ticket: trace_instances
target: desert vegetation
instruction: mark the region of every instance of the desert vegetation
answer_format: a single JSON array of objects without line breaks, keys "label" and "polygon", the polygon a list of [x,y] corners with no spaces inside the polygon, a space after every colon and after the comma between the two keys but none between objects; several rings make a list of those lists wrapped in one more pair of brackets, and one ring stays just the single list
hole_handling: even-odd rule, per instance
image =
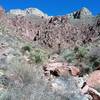
[{"label": "desert vegetation", "polygon": [[[67,15],[63,16],[47,16],[42,14],[42,16],[35,14],[15,15],[14,13],[8,12],[9,13],[4,12],[0,18],[0,100],[100,100],[100,56],[100,17],[91,15],[91,11],[89,14],[89,9],[83,8],[79,11],[77,11],[72,14]],[[26,9],[29,11],[31,10]]]}]

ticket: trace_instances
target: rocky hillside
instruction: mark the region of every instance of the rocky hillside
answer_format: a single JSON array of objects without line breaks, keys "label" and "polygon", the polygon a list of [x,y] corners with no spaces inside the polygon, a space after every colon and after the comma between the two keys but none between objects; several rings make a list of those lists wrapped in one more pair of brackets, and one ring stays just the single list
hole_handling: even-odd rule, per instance
[{"label": "rocky hillside", "polygon": [[62,16],[49,16],[41,11],[35,8],[30,8],[23,10],[17,9],[13,9],[8,12],[1,8],[0,9],[0,100],[100,100],[100,15],[94,16],[87,8],[83,8],[70,14]]}]

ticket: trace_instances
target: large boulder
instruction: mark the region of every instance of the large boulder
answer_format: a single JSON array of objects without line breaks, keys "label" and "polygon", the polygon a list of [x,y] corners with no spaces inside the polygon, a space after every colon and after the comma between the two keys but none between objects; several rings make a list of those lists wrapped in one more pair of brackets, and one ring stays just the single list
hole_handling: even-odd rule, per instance
[{"label": "large boulder", "polygon": [[100,91],[100,70],[99,70],[92,72],[89,76],[89,77],[86,82],[88,86],[96,89]]},{"label": "large boulder", "polygon": [[44,73],[46,77],[47,75],[50,80],[51,76],[57,77],[64,76],[69,76],[69,75],[73,76],[77,76],[81,73],[80,72],[79,68],[78,68],[75,66],[68,65],[68,63],[62,62],[50,62],[46,64],[43,66]]}]

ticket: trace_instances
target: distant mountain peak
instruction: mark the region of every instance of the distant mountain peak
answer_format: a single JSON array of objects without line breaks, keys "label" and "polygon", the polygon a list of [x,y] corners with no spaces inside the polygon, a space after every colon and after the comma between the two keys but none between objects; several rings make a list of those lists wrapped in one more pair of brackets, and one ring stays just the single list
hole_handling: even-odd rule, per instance
[{"label": "distant mountain peak", "polygon": [[91,11],[87,8],[86,7],[82,7],[81,9],[69,14],[68,15],[69,18],[80,19],[85,17],[89,17],[93,15],[92,14]]},{"label": "distant mountain peak", "polygon": [[88,8],[84,7],[80,10],[80,11],[82,15],[86,16],[89,15],[91,16],[92,14],[90,10]]},{"label": "distant mountain peak", "polygon": [[44,13],[40,10],[36,8],[28,8],[25,10],[27,14],[33,14],[41,17],[44,16],[42,17],[47,17],[47,14]]},{"label": "distant mountain peak", "polygon": [[23,10],[21,9],[13,9],[8,12],[9,14],[20,15],[26,16],[27,15],[33,15],[31,14],[41,17],[47,17],[48,15],[44,13],[40,10],[36,8],[27,8]]}]

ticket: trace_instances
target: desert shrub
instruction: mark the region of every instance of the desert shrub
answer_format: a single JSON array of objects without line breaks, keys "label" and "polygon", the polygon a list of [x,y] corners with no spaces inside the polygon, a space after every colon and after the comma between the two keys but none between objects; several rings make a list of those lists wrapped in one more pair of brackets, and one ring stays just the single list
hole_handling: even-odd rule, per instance
[{"label": "desert shrub", "polygon": [[[5,95],[9,94],[10,99],[0,99],[1,100],[28,100],[33,100],[33,99],[35,95],[36,97],[38,94],[39,98],[38,96],[39,99],[41,95],[42,97],[42,90],[45,90],[45,86],[43,85],[41,79],[42,81],[41,77],[43,73],[40,71],[42,71],[42,67],[40,67],[34,64],[33,66],[33,64],[29,64],[28,62],[23,61],[22,57],[15,57],[11,60],[11,64],[9,64],[8,69],[7,75],[10,74],[14,73],[12,74],[16,75],[17,73],[18,77],[18,80],[20,76],[21,80],[21,82],[17,84],[19,85],[18,86],[14,85],[14,86],[9,87],[8,93]],[[30,92],[31,93],[33,92],[33,94],[32,94],[31,95],[33,95],[33,97],[32,99],[30,99]],[[46,94],[43,91],[44,95]],[[20,86],[22,87],[17,87]],[[22,86],[21,84],[22,83]]]},{"label": "desert shrub", "polygon": [[70,63],[77,61],[75,60],[80,60],[81,61],[85,58],[86,58],[88,54],[88,50],[84,47],[75,47],[74,50],[68,50],[70,49],[63,50],[65,51],[61,54],[65,60],[66,60]]},{"label": "desert shrub", "polygon": [[0,100],[11,100],[9,94],[9,93],[6,89],[1,91],[0,92]]},{"label": "desert shrub", "polygon": [[100,58],[90,57],[90,60],[91,66],[93,70],[97,69],[98,66],[99,68],[100,64]]},{"label": "desert shrub", "polygon": [[73,49],[75,50],[74,51],[77,59],[81,59],[79,60],[82,61],[82,59],[87,57],[88,53],[88,49],[84,47],[77,47]]},{"label": "desert shrub", "polygon": [[29,46],[25,46],[21,48],[25,51],[29,51],[30,53],[31,49]]},{"label": "desert shrub", "polygon": [[67,62],[72,63],[75,59],[76,58],[75,53],[71,50],[68,49],[64,50],[61,54],[61,55]]},{"label": "desert shrub", "polygon": [[87,46],[89,47],[84,48],[86,47],[82,47],[78,48],[77,52],[76,53],[76,54],[77,57],[75,57],[81,60],[79,61],[85,64],[83,67],[83,70],[85,70],[85,73],[89,73],[94,70],[98,69],[100,66],[100,48],[96,47],[91,47]]},{"label": "desert shrub", "polygon": [[24,55],[28,50],[29,54],[29,57],[32,62],[36,63],[40,63],[47,59],[48,54],[47,53],[46,51],[40,48],[32,48],[32,46],[30,44],[28,45],[23,46],[21,50]]},{"label": "desert shrub", "polygon": [[42,49],[37,48],[35,49],[30,53],[30,57],[32,61],[36,63],[40,63],[46,60],[47,58],[47,53]]},{"label": "desert shrub", "polygon": [[8,73],[13,73],[18,76],[18,78],[22,81],[20,85],[19,83],[20,86],[21,84],[26,85],[28,83],[30,83],[33,79],[33,66],[32,66],[26,62],[25,61],[24,62],[22,58],[16,57],[12,59],[11,62],[11,63],[8,67],[7,73],[10,74]]},{"label": "desert shrub", "polygon": [[96,47],[97,48],[92,48],[90,51],[88,58],[88,60],[90,67],[92,67],[93,70],[98,69],[96,68],[100,67],[100,48]]},{"label": "desert shrub", "polygon": [[88,61],[89,59],[88,55],[89,57],[89,52],[88,48],[82,47],[77,47],[72,50],[67,49],[64,51],[63,51],[61,55],[67,62],[72,64],[80,68],[81,72],[80,75],[82,75],[90,72],[92,67],[90,67],[90,62]]},{"label": "desert shrub", "polygon": [[32,46],[29,44],[26,45],[21,48],[22,53],[24,54],[26,51],[31,52],[32,50]]},{"label": "desert shrub", "polygon": [[6,89],[1,92],[0,93],[0,100],[26,100],[26,99],[22,97],[26,95],[22,92],[22,89],[18,88],[9,88],[7,89]]}]

